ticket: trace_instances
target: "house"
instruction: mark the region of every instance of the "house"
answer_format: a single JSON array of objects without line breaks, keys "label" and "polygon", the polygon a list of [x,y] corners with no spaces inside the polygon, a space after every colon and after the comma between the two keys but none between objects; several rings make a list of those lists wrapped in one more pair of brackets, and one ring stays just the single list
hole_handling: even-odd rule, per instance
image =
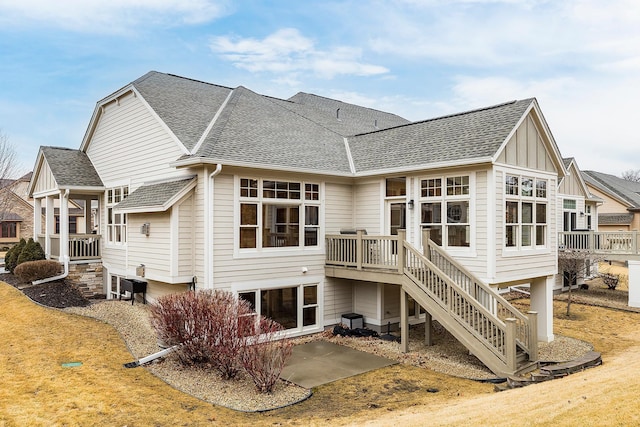
[{"label": "house", "polygon": [[[558,236],[565,218],[584,228],[586,222],[578,212],[590,203],[578,174],[566,166],[535,98],[525,99],[414,123],[396,115],[302,92],[286,100],[261,95],[243,87],[231,88],[152,71],[98,102],[79,149],[40,147],[28,193],[45,219],[35,218],[35,231],[49,258],[61,261],[70,277],[93,277],[92,292],[119,297],[123,278],[146,280],[148,299],[189,289],[227,289],[250,302],[256,311],[280,322],[291,336],[318,332],[352,315],[361,316],[367,326],[379,330],[400,325],[406,350],[408,324],[438,320],[494,371],[504,374],[518,372],[537,360],[537,342],[553,340],[552,293],[556,285]],[[55,231],[55,205],[61,218],[69,217],[70,200],[80,200],[98,212],[94,221],[87,214],[85,228],[97,233],[72,234],[67,220]],[[496,290],[524,283],[531,289],[531,312],[522,314],[501,298]],[[561,209],[564,197],[576,196],[575,208]]]},{"label": "house", "polygon": [[21,238],[28,239],[33,236],[33,210],[32,199],[28,197],[27,190],[32,174],[28,172],[26,175],[14,180],[4,180],[0,189],[0,248],[7,249],[19,242]]},{"label": "house", "polygon": [[603,200],[602,206],[600,207],[598,215],[598,221],[599,229],[603,231],[636,231],[640,230],[640,183],[626,180],[612,175],[594,171],[583,171],[585,181],[589,191]]}]

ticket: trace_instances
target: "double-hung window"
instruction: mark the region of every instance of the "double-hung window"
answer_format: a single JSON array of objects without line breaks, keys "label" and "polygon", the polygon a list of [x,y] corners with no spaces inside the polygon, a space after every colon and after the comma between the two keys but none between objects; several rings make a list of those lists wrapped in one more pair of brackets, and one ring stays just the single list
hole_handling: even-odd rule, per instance
[{"label": "double-hung window", "polygon": [[470,176],[439,177],[420,180],[421,210],[421,227],[431,229],[430,238],[439,245],[447,247],[470,247]]},{"label": "double-hung window", "polygon": [[128,196],[129,192],[129,186],[123,186],[121,187],[115,187],[107,190],[107,201],[106,205],[107,211],[107,242],[113,244],[121,244],[126,243],[126,232],[127,218],[126,214],[115,212],[114,207]]},{"label": "double-hung window", "polygon": [[506,175],[505,180],[505,246],[509,248],[523,248],[523,249],[546,246],[547,236],[547,213],[548,199],[547,190],[548,180],[516,175]]},{"label": "double-hung window", "polygon": [[320,221],[320,186],[316,183],[310,183],[290,181],[264,180],[248,178],[240,178],[240,203],[239,248],[244,249],[252,248],[309,247],[315,247],[319,245]]}]

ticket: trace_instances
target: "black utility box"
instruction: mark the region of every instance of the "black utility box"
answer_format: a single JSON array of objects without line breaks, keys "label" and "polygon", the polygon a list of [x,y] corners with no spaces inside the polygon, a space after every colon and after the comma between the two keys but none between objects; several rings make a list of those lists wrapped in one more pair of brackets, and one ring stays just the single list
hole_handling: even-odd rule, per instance
[{"label": "black utility box", "polygon": [[363,328],[364,326],[363,317],[361,314],[351,313],[342,314],[341,319],[341,323],[345,325],[350,329]]},{"label": "black utility box", "polygon": [[143,293],[143,303],[146,304],[146,294],[147,282],[145,281],[134,279],[120,279],[120,294],[119,298],[121,301],[123,292],[129,292],[131,296],[131,301],[133,306],[134,300],[134,295],[137,293]]}]

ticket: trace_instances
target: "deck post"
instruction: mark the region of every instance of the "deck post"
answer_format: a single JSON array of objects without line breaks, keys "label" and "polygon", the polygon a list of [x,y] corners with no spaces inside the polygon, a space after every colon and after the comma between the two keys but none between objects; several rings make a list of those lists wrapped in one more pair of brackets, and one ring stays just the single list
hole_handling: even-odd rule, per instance
[{"label": "deck post", "polygon": [[397,235],[397,255],[398,271],[400,274],[404,274],[405,255],[404,244],[406,240],[406,230],[400,228]]},{"label": "deck post", "polygon": [[423,255],[430,261],[431,261],[430,240],[430,229],[422,229],[422,237]]},{"label": "deck post", "polygon": [[433,344],[432,336],[433,334],[432,321],[432,317],[430,313],[426,311],[425,316],[425,345],[430,346],[434,345]]},{"label": "deck post", "polygon": [[404,289],[401,286],[401,302],[401,317],[400,321],[401,335],[400,351],[403,353],[407,353],[409,349],[408,343],[409,337],[408,306],[408,296]]},{"label": "deck post", "polygon": [[516,319],[512,318],[506,318],[505,321],[506,329],[505,334],[506,360],[507,368],[511,373],[515,372],[517,367],[516,350]]},{"label": "deck post", "polygon": [[363,235],[364,231],[362,229],[358,229],[356,232],[356,269],[358,270],[362,270],[363,258]]},{"label": "deck post", "polygon": [[537,324],[537,311],[528,311],[529,331],[529,361],[538,361],[538,347]]}]

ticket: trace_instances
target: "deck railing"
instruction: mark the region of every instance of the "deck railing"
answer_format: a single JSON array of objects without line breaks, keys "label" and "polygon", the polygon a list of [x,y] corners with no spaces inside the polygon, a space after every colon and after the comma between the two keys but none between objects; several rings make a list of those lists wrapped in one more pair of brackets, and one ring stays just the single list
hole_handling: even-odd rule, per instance
[{"label": "deck railing", "polygon": [[636,231],[622,232],[571,231],[573,232],[559,232],[559,246],[561,250],[570,250],[588,252],[605,255],[640,255],[640,233]]},{"label": "deck railing", "polygon": [[[69,256],[70,260],[75,260],[98,259],[101,257],[100,241],[101,239],[101,235],[95,234],[69,234]],[[50,257],[54,259],[59,259],[61,255],[60,252],[60,234],[49,235],[50,239]],[[38,240],[43,248],[45,247],[45,235],[39,235]]]},{"label": "deck railing", "polygon": [[359,270],[394,270],[409,277],[440,306],[448,311],[469,331],[483,342],[497,356],[506,363],[515,356],[515,341],[529,356],[529,360],[537,360],[537,346],[536,313],[530,312],[528,317],[523,314],[448,255],[445,251],[426,239],[429,250],[422,254],[404,239],[404,231],[400,236],[368,236],[358,231],[356,235],[326,235],[326,264],[331,265],[355,268]]}]

